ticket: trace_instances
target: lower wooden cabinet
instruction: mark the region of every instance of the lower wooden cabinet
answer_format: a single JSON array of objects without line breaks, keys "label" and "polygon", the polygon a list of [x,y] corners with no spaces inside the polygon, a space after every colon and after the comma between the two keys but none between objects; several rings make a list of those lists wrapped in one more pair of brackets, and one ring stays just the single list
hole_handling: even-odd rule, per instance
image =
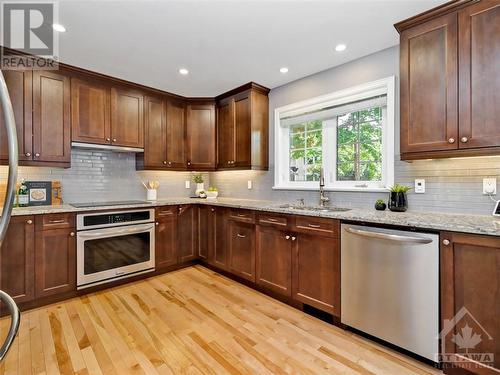
[{"label": "lower wooden cabinet", "polygon": [[253,282],[255,282],[255,225],[243,222],[233,221],[229,221],[229,270],[236,275]]},{"label": "lower wooden cabinet", "polygon": [[214,223],[214,218],[215,208],[208,206],[203,205],[198,207],[198,257],[203,260],[207,261],[211,258],[211,254],[213,250],[215,232]]},{"label": "lower wooden cabinet", "polygon": [[160,269],[177,264],[178,259],[177,248],[177,206],[170,206],[168,207],[161,207],[157,208],[155,213],[156,219],[155,242],[155,268]]},{"label": "lower wooden cabinet", "polygon": [[340,317],[340,244],[338,239],[319,235],[312,235],[299,233],[295,236],[293,248],[293,298],[301,302]]},{"label": "lower wooden cabinet", "polygon": [[178,207],[177,228],[177,242],[179,262],[181,263],[197,259],[198,255],[198,207],[191,205],[184,205]]},{"label": "lower wooden cabinet", "polygon": [[270,227],[258,226],[256,238],[257,251],[256,260],[256,283],[283,295],[292,297],[292,237],[296,238],[287,232]]},{"label": "lower wooden cabinet", "polygon": [[[457,359],[456,364],[474,374],[500,374],[500,238],[484,236],[453,233],[441,233],[441,310],[444,339],[444,354],[451,354]],[[469,358],[479,358],[481,354],[491,353],[492,362],[488,368]],[[452,339],[455,334],[458,338],[472,339],[470,346],[467,342],[455,343]],[[461,374],[466,372],[451,368],[445,368],[445,372],[451,374]],[[446,327],[445,322],[455,317],[456,324]]]},{"label": "lower wooden cabinet", "polygon": [[22,303],[31,301],[35,299],[34,278],[35,235],[34,226],[34,216],[17,216],[11,218],[7,233],[1,249],[0,260],[0,289],[7,293],[14,299],[16,303]]},{"label": "lower wooden cabinet", "polygon": [[35,255],[35,294],[36,298],[40,298],[72,291],[76,290],[76,237],[74,228],[65,228],[61,229],[41,230],[36,232],[35,243],[36,250]]}]

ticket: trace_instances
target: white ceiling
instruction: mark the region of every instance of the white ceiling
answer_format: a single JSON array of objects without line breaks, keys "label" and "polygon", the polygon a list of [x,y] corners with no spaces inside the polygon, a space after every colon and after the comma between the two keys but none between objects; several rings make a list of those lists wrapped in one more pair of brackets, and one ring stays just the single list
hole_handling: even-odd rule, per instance
[{"label": "white ceiling", "polygon": [[[404,0],[262,1],[143,1],[98,1],[62,0],[59,4],[59,22],[67,28],[67,32],[60,35],[60,57],[63,62],[185,96],[215,96],[251,80],[271,88],[398,44],[398,34],[393,27],[394,23],[445,2],[441,0]],[[337,43],[347,43],[347,51],[340,53],[333,49]],[[178,72],[179,67],[186,67],[191,73],[182,77]],[[289,68],[288,74],[280,74],[279,69],[284,66]]]}]

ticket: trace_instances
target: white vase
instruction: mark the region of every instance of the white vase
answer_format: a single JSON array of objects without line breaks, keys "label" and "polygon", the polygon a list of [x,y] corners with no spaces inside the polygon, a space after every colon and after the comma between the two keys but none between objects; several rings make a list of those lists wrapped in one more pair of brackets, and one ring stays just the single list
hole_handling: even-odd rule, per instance
[{"label": "white vase", "polygon": [[204,187],[204,183],[197,183],[196,186],[195,195],[198,196],[200,195],[200,192],[205,190]]}]

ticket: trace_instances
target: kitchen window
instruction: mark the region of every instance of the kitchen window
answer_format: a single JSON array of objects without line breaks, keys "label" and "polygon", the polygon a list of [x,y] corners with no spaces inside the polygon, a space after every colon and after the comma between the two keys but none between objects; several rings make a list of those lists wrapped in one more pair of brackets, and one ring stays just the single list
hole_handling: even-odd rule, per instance
[{"label": "kitchen window", "polygon": [[299,190],[318,189],[320,170],[324,168],[326,189],[331,190],[362,191],[384,191],[394,182],[394,105],[395,77],[388,78],[275,109],[275,189],[295,189]]}]

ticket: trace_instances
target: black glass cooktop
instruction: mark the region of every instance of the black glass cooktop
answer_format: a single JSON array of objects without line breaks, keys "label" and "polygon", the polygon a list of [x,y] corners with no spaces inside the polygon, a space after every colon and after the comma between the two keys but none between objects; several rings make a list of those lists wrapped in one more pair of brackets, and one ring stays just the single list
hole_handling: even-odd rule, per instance
[{"label": "black glass cooktop", "polygon": [[74,203],[70,203],[71,206],[78,208],[98,207],[107,206],[120,206],[136,204],[142,204],[149,203],[151,202],[136,200],[131,200],[127,201],[118,201],[96,202],[90,202]]}]

